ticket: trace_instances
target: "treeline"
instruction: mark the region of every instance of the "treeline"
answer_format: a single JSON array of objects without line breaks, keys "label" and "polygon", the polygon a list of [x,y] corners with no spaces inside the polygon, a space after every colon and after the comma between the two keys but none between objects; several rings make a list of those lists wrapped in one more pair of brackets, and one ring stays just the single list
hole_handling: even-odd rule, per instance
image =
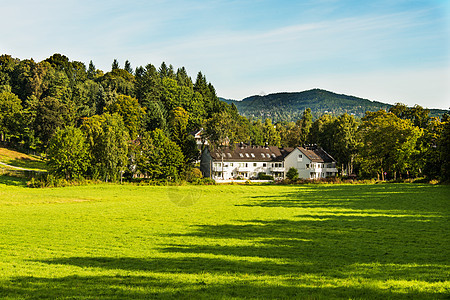
[{"label": "treeline", "polygon": [[242,142],[255,145],[268,145],[294,147],[304,144],[318,144],[337,159],[341,175],[355,174],[366,177],[392,178],[426,176],[430,178],[449,179],[449,115],[444,115],[441,119],[429,117],[429,111],[418,106],[411,108],[398,104],[385,111],[366,113],[362,120],[346,114],[336,117],[325,114],[314,121],[310,109],[305,109],[297,122],[280,122],[273,124],[271,120],[250,120],[240,115],[234,104],[229,105],[219,100],[214,87],[200,71],[193,81],[183,67],[176,69],[164,63],[158,68],[151,64],[133,69],[128,60],[122,66],[114,59],[110,72],[105,72],[96,68],[92,61],[86,66],[81,62],[71,61],[66,56],[55,54],[44,61],[20,60],[7,55],[0,56],[0,140],[16,147],[45,154],[52,174],[68,179],[81,177],[111,181],[124,177],[143,177],[155,180],[173,180],[199,177],[198,170],[194,168],[195,161],[199,159],[199,152],[191,132],[204,128],[203,136],[215,148]]},{"label": "treeline", "polygon": [[418,105],[411,107],[398,103],[387,111],[367,112],[363,118],[357,118],[345,113],[337,117],[325,114],[314,121],[311,111],[308,107],[296,122],[279,122],[273,125],[270,119],[266,119],[264,123],[259,120],[251,121],[241,116],[238,121],[232,118],[219,118],[214,120],[208,128],[210,136],[219,127],[223,128],[216,133],[215,140],[228,140],[232,142],[240,141],[256,145],[271,145],[289,147],[294,147],[306,144],[316,144],[320,146],[337,160],[338,168],[341,176],[349,176],[356,175],[361,178],[375,178],[383,180],[387,179],[392,180],[410,178],[423,177],[445,181],[450,179],[450,116],[447,112],[440,118],[430,116],[429,110],[425,109]]},{"label": "treeline", "polygon": [[[363,117],[367,111],[389,110],[392,105],[348,95],[338,94],[329,91],[318,89],[313,89],[300,92],[280,93],[276,93],[263,96],[253,96],[246,98],[241,101],[237,101],[222,99],[228,103],[236,105],[240,114],[252,119],[263,119],[270,118],[273,122],[294,121],[294,122],[302,117],[303,112],[306,108],[310,108],[314,119],[318,118],[324,114],[329,114],[333,116],[339,116],[345,113],[352,115],[359,118]],[[430,116],[435,117],[440,117],[447,110],[430,109]]]},{"label": "treeline", "polygon": [[200,71],[194,82],[188,75],[184,67],[176,69],[163,63],[157,68],[151,64],[133,69],[127,60],[122,69],[116,59],[112,64],[111,71],[105,73],[95,67],[91,60],[87,68],[82,62],[71,61],[65,55],[55,54],[44,61],[36,62],[32,59],[20,60],[7,55],[0,56],[0,141],[24,149],[30,149],[39,153],[46,153],[52,172],[68,179],[84,176],[106,180],[117,180],[122,174],[131,173],[152,178],[175,178],[190,170],[192,164],[198,157],[198,152],[194,139],[188,133],[199,128],[216,114],[230,109],[229,105],[219,101],[213,86]]}]

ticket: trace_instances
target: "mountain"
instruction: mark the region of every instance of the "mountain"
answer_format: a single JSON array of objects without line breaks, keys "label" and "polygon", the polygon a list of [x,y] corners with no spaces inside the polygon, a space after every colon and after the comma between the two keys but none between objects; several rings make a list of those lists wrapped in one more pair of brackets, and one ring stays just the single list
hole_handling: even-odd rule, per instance
[{"label": "mountain", "polygon": [[[303,111],[307,108],[311,109],[313,117],[317,118],[326,113],[337,116],[346,113],[359,117],[363,117],[366,111],[388,110],[392,105],[384,103],[342,94],[337,94],[329,91],[318,89],[314,89],[301,92],[285,93],[276,93],[263,96],[252,96],[239,101],[221,98],[220,99],[229,104],[235,104],[240,114],[249,118],[258,118],[263,119],[270,118],[274,123],[280,121],[295,121],[301,118]],[[430,109],[430,116],[441,116],[447,110]]]}]

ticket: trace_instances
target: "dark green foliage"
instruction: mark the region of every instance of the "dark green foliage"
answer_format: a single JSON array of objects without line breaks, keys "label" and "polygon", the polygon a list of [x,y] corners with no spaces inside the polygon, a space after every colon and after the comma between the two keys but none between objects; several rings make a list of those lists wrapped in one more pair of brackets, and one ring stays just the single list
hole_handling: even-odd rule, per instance
[{"label": "dark green foliage", "polygon": [[440,155],[440,160],[442,164],[441,167],[441,174],[442,180],[446,181],[450,181],[450,118],[448,114],[442,119],[444,119],[442,131],[438,144],[438,148]]},{"label": "dark green foliage", "polygon": [[[165,63],[158,68],[151,64],[137,67],[134,72],[128,59],[122,69],[115,59],[111,70],[105,74],[90,61],[88,68],[81,62],[73,61],[61,54],[55,54],[41,62],[15,59],[8,55],[0,55],[0,138],[17,147],[46,152],[49,141],[58,129],[83,125],[84,131],[89,142],[92,161],[87,175],[107,180],[115,180],[125,168],[125,161],[134,161],[126,149],[147,133],[159,129],[180,148],[184,158],[183,168],[186,173],[198,158],[196,143],[189,133],[204,128],[204,137],[208,138],[212,147],[234,146],[237,142],[288,147],[296,147],[305,144],[318,144],[337,160],[341,175],[356,173],[374,177],[381,166],[393,176],[412,177],[425,175],[430,179],[448,179],[448,120],[432,118],[433,114],[445,112],[425,109],[417,105],[409,108],[402,104],[390,105],[317,89],[298,93],[285,93],[250,97],[240,102],[231,101],[229,105],[219,100],[214,87],[200,71],[193,82],[183,67],[177,69]],[[378,151],[369,151],[373,138],[375,123],[368,125],[378,115],[368,112],[361,127],[357,117],[368,111],[389,108],[395,118],[387,128],[391,134],[381,133],[376,146],[380,144],[390,147],[390,155],[383,148]],[[359,153],[360,158],[355,164],[355,157]],[[108,162],[102,162],[104,156]],[[361,134],[356,134],[359,127]]]},{"label": "dark green foliage", "polygon": [[273,176],[265,174],[266,173],[261,172],[259,174],[258,172],[258,177],[256,177],[260,180],[273,180]]},{"label": "dark green foliage", "polygon": [[36,110],[36,115],[33,128],[34,128],[37,138],[39,138],[42,143],[42,147],[46,147],[50,139],[58,128],[62,128],[68,125],[72,125],[73,115],[68,106],[56,98],[52,97],[47,97],[38,102]]},{"label": "dark green foliage", "polygon": [[291,180],[295,180],[299,178],[299,176],[298,172],[296,168],[291,167],[286,174],[286,177]]},{"label": "dark green foliage", "polygon": [[131,74],[133,74],[133,68],[132,70],[131,63],[127,60],[125,61],[124,70]]},{"label": "dark green foliage", "polygon": [[120,68],[119,65],[117,58],[116,60],[115,58],[112,64],[112,71],[117,70]]},{"label": "dark green foliage", "polygon": [[153,179],[165,179],[176,180],[179,176],[183,168],[184,162],[184,157],[179,146],[168,138],[162,130],[157,129],[147,134],[146,134],[141,138],[140,143],[136,148],[135,154],[136,166],[137,170],[148,178]]}]

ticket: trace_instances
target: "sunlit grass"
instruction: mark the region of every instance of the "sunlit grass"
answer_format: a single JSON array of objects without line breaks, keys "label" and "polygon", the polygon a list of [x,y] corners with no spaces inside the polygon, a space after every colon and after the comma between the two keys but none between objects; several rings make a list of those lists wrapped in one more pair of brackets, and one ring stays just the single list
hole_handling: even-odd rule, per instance
[{"label": "sunlit grass", "polygon": [[0,168],[15,170],[22,168],[38,171],[43,171],[47,170],[47,166],[45,162],[37,156],[29,155],[6,148],[0,147],[0,162],[4,163],[13,167],[11,167],[0,165]]},{"label": "sunlit grass", "polygon": [[0,298],[18,299],[51,298],[115,299],[158,298],[346,298],[378,299],[395,298],[447,298],[450,294],[449,186],[424,185],[315,185],[293,186],[202,186],[156,187],[112,184],[46,189],[28,189],[20,182],[3,178],[0,183]]}]

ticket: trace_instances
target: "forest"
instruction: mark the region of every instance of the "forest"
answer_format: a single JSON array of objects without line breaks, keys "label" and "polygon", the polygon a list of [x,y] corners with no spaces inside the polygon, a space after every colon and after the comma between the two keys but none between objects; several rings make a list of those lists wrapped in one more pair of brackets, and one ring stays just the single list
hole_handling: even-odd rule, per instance
[{"label": "forest", "polygon": [[121,66],[117,59],[112,62],[111,70],[107,72],[97,69],[91,60],[87,67],[83,62],[73,61],[61,54],[55,54],[39,63],[30,58],[22,60],[5,54],[0,56],[0,141],[3,145],[25,151],[41,154],[47,161],[51,175],[66,179],[89,178],[115,182],[122,178],[142,177],[152,180],[189,180],[199,176],[195,163],[199,157],[199,151],[191,133],[202,128],[212,148],[241,142],[256,145],[272,145],[282,147],[293,147],[305,144],[318,144],[336,159],[342,176],[355,175],[362,178],[392,179],[421,177],[445,181],[450,179],[450,115],[446,113],[440,117],[430,117],[430,111],[419,106],[409,107],[399,103],[386,110],[369,111],[361,118],[345,113],[338,116],[327,114],[315,117],[307,107],[295,122],[281,121],[272,124],[272,119],[250,119],[240,115],[236,105],[223,102],[218,97],[214,87],[200,71],[193,81],[184,67],[176,68],[163,62],[159,67],[150,64],[133,68],[128,60]]},{"label": "forest", "polygon": [[[310,108],[314,119],[318,118],[324,114],[329,114],[333,116],[338,116],[346,113],[361,118],[364,116],[367,111],[389,110],[393,105],[352,96],[336,93],[317,88],[300,92],[282,92],[265,95],[257,95],[248,97],[240,101],[224,99],[221,99],[229,104],[235,104],[240,114],[252,119],[257,118],[270,118],[272,122],[289,121],[295,121],[301,117],[304,110]],[[449,110],[435,109],[430,109],[429,113],[431,117],[440,117],[445,113]]]}]

